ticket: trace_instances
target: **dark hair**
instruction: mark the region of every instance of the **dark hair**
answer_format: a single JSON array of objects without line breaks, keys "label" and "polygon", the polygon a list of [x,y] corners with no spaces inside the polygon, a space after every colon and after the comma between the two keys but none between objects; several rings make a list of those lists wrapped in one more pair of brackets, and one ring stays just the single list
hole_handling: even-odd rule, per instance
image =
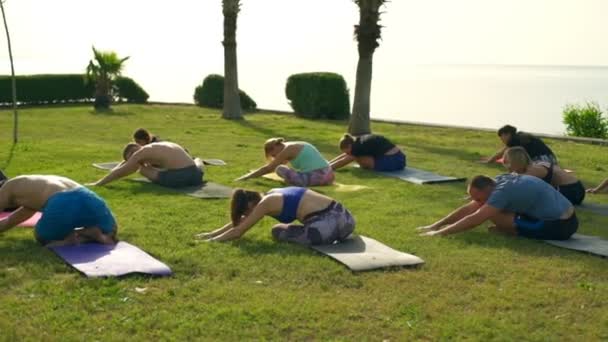
[{"label": "dark hair", "polygon": [[134,140],[142,140],[146,142],[146,144],[158,141],[158,140],[154,135],[150,134],[150,132],[143,128],[139,128],[134,132],[133,136]]},{"label": "dark hair", "polygon": [[347,133],[348,134],[344,134],[339,143],[339,147],[341,150],[346,148],[352,146],[355,140],[354,137]]},{"label": "dark hair", "polygon": [[502,127],[497,131],[497,135],[500,136],[504,134],[509,134],[512,136],[516,134],[517,132],[517,128],[513,126],[509,125],[506,125]]},{"label": "dark hair", "polygon": [[0,170],[0,187],[1,187],[8,181],[8,177],[1,171],[3,170]]},{"label": "dark hair", "polygon": [[236,227],[240,222],[243,215],[248,209],[250,203],[258,204],[261,200],[262,196],[259,192],[250,191],[242,189],[235,189],[233,192],[231,202],[231,218],[233,227]]},{"label": "dark hair", "polygon": [[123,160],[127,161],[125,160],[129,159],[127,157],[131,152],[133,149],[141,147],[138,144],[134,143],[130,143],[126,145],[123,151]]},{"label": "dark hair", "polygon": [[471,181],[470,186],[476,189],[481,190],[482,190],[489,186],[495,186],[495,181],[491,178],[487,176],[483,175],[476,175]]}]

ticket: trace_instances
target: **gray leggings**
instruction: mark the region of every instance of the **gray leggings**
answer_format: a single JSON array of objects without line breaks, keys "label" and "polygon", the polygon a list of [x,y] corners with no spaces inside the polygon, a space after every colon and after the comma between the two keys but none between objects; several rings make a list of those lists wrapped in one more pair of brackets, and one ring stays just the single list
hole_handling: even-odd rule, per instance
[{"label": "gray leggings", "polygon": [[293,224],[277,224],[272,229],[272,236],[279,241],[291,242],[307,246],[312,245],[316,245],[331,244],[336,241],[342,241],[348,237],[354,230],[355,226],[355,221],[350,212],[339,203],[334,201],[325,209],[308,215],[304,220],[303,225]]}]

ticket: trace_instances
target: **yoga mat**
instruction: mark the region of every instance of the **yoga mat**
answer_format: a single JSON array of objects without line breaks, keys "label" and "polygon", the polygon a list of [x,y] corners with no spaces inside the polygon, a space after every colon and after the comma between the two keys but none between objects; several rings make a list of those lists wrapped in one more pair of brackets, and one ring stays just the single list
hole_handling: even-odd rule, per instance
[{"label": "yoga mat", "polygon": [[114,245],[107,245],[92,243],[68,246],[50,247],[53,251],[67,263],[88,277],[100,277],[121,276],[133,273],[138,273],[161,276],[167,276],[172,274],[171,269],[165,264],[159,261],[137,247],[125,242],[121,241]]},{"label": "yoga mat", "polygon": [[608,205],[593,203],[585,202],[580,205],[579,205],[574,208],[594,213],[595,214],[604,216],[608,216]]},{"label": "yoga mat", "polygon": [[[365,189],[369,189],[369,187],[368,186],[360,185],[353,185],[345,184],[334,182],[331,186],[335,186],[335,190],[339,192],[350,192],[357,191]],[[274,172],[261,176],[264,178],[284,183],[284,180],[275,173]]]},{"label": "yoga mat", "polygon": [[[456,182],[465,181],[467,178],[460,178],[444,176],[440,175],[427,171],[417,169],[409,167],[406,167],[404,170],[391,172],[385,172],[373,171],[386,176],[396,178],[409,182],[420,185],[427,184],[431,184],[451,182]],[[360,167],[359,165],[355,165],[355,167]]]},{"label": "yoga mat", "polygon": [[589,253],[605,257],[608,257],[608,241],[596,236],[590,236],[579,234],[574,234],[570,239],[562,241],[558,240],[545,240],[545,242],[555,246]]},{"label": "yoga mat", "polygon": [[364,271],[387,267],[400,266],[413,266],[425,263],[422,259],[416,256],[401,252],[393,249],[373,239],[362,236],[352,236],[340,243],[336,243],[331,245],[311,246],[313,249],[330,257],[345,265],[353,271]]},{"label": "yoga mat", "polygon": [[[22,227],[34,227],[42,216],[42,212],[36,212],[34,215],[25,221],[17,225],[17,226]],[[10,216],[12,212],[0,212],[0,220]]]},{"label": "yoga mat", "polygon": [[[104,163],[93,163],[92,166],[99,169],[106,170],[111,170],[120,164],[120,162],[108,162]],[[202,162],[206,165],[219,166],[223,166],[228,165],[223,160],[217,159],[203,159]]]},{"label": "yoga mat", "polygon": [[149,180],[145,178],[133,178],[134,181],[153,184],[163,188],[163,189],[167,189],[190,196],[200,198],[206,199],[211,198],[229,198],[232,193],[232,188],[222,185],[215,183],[209,182],[205,182],[203,185],[178,188],[163,187],[159,185],[153,183]]}]

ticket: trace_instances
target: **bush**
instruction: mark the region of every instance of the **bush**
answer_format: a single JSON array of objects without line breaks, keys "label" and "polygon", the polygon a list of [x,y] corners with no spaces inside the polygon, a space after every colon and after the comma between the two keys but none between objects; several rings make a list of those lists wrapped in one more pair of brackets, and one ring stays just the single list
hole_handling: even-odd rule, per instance
[{"label": "bush", "polygon": [[292,108],[297,115],[309,118],[344,119],[348,118],[350,114],[349,90],[344,79],[341,75],[333,73],[322,73],[306,73],[291,75],[287,81],[285,92]]},{"label": "bush", "polygon": [[574,136],[596,138],[600,138],[605,139],[608,135],[608,120],[602,116],[602,111],[597,103],[590,102],[583,106],[577,105],[568,105],[564,108],[563,115],[563,121],[566,126],[567,134]]},{"label": "bush", "polygon": [[[194,96],[194,100],[197,105],[206,107],[217,108],[223,108],[223,100],[224,78],[222,75],[212,74],[206,77],[201,85],[195,88]],[[243,110],[251,111],[256,110],[257,106],[256,102],[243,91],[239,90],[241,106]]]},{"label": "bush", "polygon": [[[48,75],[25,75],[16,77],[17,93],[17,101],[21,104],[44,104],[78,102],[90,102],[94,97],[94,82],[85,83],[84,75],[80,74],[52,74]],[[119,90],[118,97],[123,98],[130,102],[146,102],[148,96],[146,92],[130,78],[125,77],[121,77],[116,81],[122,85],[123,89]],[[7,106],[12,104],[12,89],[10,76],[0,76],[0,106]]]},{"label": "bush", "polygon": [[133,80],[127,77],[123,77],[121,76],[116,79],[114,84],[118,90],[117,96],[120,100],[124,100],[128,102],[137,103],[146,103],[149,97],[148,93],[138,84]]}]

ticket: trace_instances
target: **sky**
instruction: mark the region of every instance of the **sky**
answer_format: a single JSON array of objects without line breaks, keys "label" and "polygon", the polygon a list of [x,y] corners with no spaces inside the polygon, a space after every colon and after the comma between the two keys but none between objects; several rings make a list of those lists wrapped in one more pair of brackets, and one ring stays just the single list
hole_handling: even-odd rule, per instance
[{"label": "sky", "polygon": [[[121,56],[130,56],[123,74],[133,78],[149,92],[152,100],[191,102],[193,89],[209,73],[223,73],[222,23],[221,0],[185,0],[163,1],[107,0],[103,1],[81,0],[6,0],[4,4],[10,31],[17,74],[48,73],[82,73],[92,55],[91,45],[103,50],[114,50]],[[382,86],[382,80],[395,82],[405,72],[419,65],[485,64],[548,65],[608,65],[605,16],[608,11],[608,0],[393,0],[384,7],[382,41],[374,57],[374,85]],[[294,72],[329,71],[342,74],[353,90],[357,56],[356,43],[353,38],[353,26],[358,20],[358,7],[350,0],[243,0],[237,32],[240,86],[260,102],[276,104],[283,91],[286,78]],[[10,73],[4,30],[0,30],[0,74]]]}]

